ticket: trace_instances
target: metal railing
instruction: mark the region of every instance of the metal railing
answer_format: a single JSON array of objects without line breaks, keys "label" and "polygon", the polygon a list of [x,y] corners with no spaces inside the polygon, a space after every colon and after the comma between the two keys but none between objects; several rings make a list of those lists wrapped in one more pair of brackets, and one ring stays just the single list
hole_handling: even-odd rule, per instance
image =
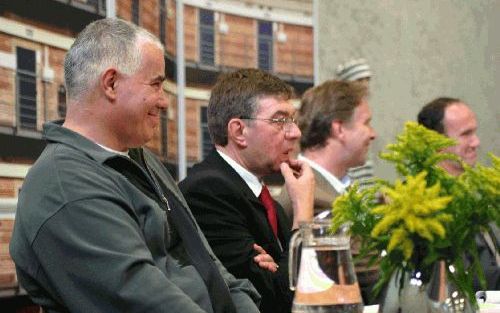
[{"label": "metal railing", "polygon": [[[5,68],[0,67],[3,71],[7,70],[7,75],[4,75],[5,83],[0,92],[0,127],[4,129],[11,129],[13,134],[24,132],[40,133],[40,125],[47,121],[57,119],[63,111],[58,107],[59,103],[55,103],[60,99],[56,93],[60,90],[54,86],[55,82],[44,81],[41,76]],[[50,99],[56,99],[51,101]]]},{"label": "metal railing", "polygon": [[36,131],[37,127],[37,79],[36,75],[19,72],[16,75],[16,105],[17,124],[19,128],[29,130]]}]

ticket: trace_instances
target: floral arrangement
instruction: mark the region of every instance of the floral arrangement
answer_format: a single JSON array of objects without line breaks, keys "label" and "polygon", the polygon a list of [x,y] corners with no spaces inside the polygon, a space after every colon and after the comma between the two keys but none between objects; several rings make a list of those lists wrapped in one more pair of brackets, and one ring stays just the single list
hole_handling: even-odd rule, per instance
[{"label": "floral arrangement", "polygon": [[[490,154],[493,164],[491,168],[479,165],[473,168],[463,164],[465,170],[463,174],[457,177],[451,176],[438,165],[441,161],[450,159],[461,162],[457,156],[441,152],[443,148],[454,145],[455,141],[413,122],[407,122],[402,134],[398,135],[396,144],[389,144],[381,155],[382,159],[392,162],[401,178],[392,183],[384,180],[378,180],[374,187],[360,191],[356,184],[334,202],[332,211],[333,215],[331,230],[335,230],[343,224],[349,223],[351,234],[360,238],[362,243],[361,257],[380,252],[371,259],[380,263],[381,278],[375,287],[375,291],[380,291],[397,271],[409,273],[417,271],[421,272],[421,280],[425,283],[429,281],[433,267],[439,261],[446,261],[449,280],[470,299],[472,304],[476,304],[473,288],[473,279],[476,275],[484,286],[484,277],[478,257],[475,236],[490,227],[490,223],[500,224],[500,158]],[[469,261],[464,261],[464,255],[468,255]],[[405,283],[401,277],[400,288]]]}]

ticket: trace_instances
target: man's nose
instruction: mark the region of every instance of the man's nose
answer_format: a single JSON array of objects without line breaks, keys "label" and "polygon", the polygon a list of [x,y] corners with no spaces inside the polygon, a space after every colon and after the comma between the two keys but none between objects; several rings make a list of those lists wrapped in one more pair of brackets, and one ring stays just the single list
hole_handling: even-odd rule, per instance
[{"label": "man's nose", "polygon": [[286,135],[288,139],[293,139],[291,140],[299,139],[301,136],[301,132],[297,124],[295,123],[291,123],[290,128],[285,131],[285,135]]},{"label": "man's nose", "polygon": [[168,107],[168,97],[165,91],[164,90],[160,90],[161,94],[158,102],[158,106],[163,109],[169,108]]},{"label": "man's nose", "polygon": [[475,148],[479,147],[480,145],[480,141],[479,137],[475,134],[474,134],[471,142],[471,146]]},{"label": "man's nose", "polygon": [[373,127],[370,127],[370,133],[371,131],[370,135],[370,139],[372,140],[376,139],[377,135],[377,134]]}]

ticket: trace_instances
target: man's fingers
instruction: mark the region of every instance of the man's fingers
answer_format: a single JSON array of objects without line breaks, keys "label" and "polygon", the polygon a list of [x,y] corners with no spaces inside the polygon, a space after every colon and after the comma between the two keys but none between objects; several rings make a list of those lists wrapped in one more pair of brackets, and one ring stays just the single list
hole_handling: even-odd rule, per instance
[{"label": "man's fingers", "polygon": [[296,173],[302,173],[302,170],[304,166],[306,163],[302,161],[298,160],[293,160],[293,162],[290,162],[289,165],[293,172],[294,171]]},{"label": "man's fingers", "polygon": [[279,267],[276,263],[272,262],[260,262],[258,263],[259,267],[260,267],[269,271],[273,272],[273,273],[277,271]]},{"label": "man's fingers", "polygon": [[253,247],[255,251],[259,254],[266,254],[266,251],[260,246],[256,244],[254,244]]},{"label": "man's fingers", "polygon": [[274,273],[278,270],[279,266],[274,262],[274,260],[271,255],[267,254],[267,252],[260,246],[256,244],[253,245],[254,250],[259,254],[254,257],[254,263],[255,261],[258,265],[260,267]]},{"label": "man's fingers", "polygon": [[260,254],[254,257],[254,261],[257,262],[274,262],[274,259],[269,254],[265,253],[264,254]]},{"label": "man's fingers", "polygon": [[295,177],[294,174],[293,170],[290,168],[289,164],[285,163],[281,163],[280,168],[281,172],[285,179],[285,181],[287,181]]}]

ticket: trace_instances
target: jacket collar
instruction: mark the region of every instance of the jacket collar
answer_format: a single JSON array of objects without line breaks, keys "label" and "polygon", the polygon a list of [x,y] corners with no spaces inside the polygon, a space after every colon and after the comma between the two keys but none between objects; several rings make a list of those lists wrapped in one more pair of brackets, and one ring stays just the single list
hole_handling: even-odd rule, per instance
[{"label": "jacket collar", "polygon": [[[263,204],[250,188],[244,180],[221,156],[215,149],[201,162],[205,163],[209,168],[218,170],[231,179],[231,180],[242,193],[245,198],[251,203],[256,210],[267,212]],[[281,206],[277,201],[274,201],[278,216],[278,224],[280,236],[283,240],[275,243],[282,246],[280,248],[276,247],[279,250],[283,249],[288,250],[288,242],[290,238],[290,233],[291,225],[288,217]],[[273,236],[271,228],[269,228],[269,236]]]},{"label": "jacket collar", "polygon": [[[238,186],[238,189],[244,194],[246,198],[253,202],[257,203],[261,205],[260,201],[245,181],[221,156],[214,148],[202,163],[208,164],[208,168],[214,168],[222,172],[226,177],[230,178],[233,183]],[[261,207],[265,210],[265,208]]]},{"label": "jacket collar", "polygon": [[115,153],[108,151],[101,147],[99,145],[80,134],[62,126],[64,120],[58,120],[45,123],[43,126],[43,137],[49,142],[60,143],[64,144],[84,153],[101,164],[106,162],[108,160],[117,157],[123,157]]},{"label": "jacket collar", "polygon": [[252,173],[246,169],[234,160],[229,156],[219,150],[215,150],[227,164],[240,176],[252,191],[257,198],[260,195],[262,190],[262,184],[258,178]]}]

